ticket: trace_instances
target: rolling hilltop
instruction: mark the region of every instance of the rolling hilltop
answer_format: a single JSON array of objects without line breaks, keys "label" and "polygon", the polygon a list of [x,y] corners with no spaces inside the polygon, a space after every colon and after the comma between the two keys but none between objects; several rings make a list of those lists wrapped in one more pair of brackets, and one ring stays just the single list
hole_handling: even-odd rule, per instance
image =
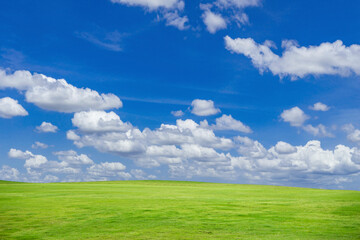
[{"label": "rolling hilltop", "polygon": [[0,181],[0,239],[360,239],[360,191],[326,190],[269,186],[167,181],[126,181],[104,182],[36,184]]}]

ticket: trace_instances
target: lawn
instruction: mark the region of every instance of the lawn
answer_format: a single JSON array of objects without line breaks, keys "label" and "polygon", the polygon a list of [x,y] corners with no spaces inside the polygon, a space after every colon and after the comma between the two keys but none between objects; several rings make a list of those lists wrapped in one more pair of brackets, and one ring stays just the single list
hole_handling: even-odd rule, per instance
[{"label": "lawn", "polygon": [[168,181],[128,181],[73,183],[49,183],[45,184],[19,183],[0,181],[0,239],[360,239],[360,191],[326,190],[270,186]]}]

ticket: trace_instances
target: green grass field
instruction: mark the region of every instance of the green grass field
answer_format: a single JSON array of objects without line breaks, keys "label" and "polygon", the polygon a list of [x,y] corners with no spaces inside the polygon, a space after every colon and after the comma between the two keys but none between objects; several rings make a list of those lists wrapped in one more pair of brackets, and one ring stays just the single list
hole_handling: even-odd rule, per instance
[{"label": "green grass field", "polygon": [[127,181],[80,183],[59,183],[43,184],[17,183],[0,181],[0,239],[360,239],[360,191],[350,191],[326,190],[270,186],[225,184],[167,181]]}]

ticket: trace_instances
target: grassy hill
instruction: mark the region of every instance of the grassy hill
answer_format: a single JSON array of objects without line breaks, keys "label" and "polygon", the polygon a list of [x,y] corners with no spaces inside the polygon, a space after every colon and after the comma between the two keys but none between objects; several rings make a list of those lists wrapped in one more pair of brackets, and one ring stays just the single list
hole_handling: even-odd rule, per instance
[{"label": "grassy hill", "polygon": [[0,181],[0,239],[360,239],[360,191],[325,190],[268,186],[166,181],[127,181],[80,183],[61,183],[41,184],[17,183]]}]

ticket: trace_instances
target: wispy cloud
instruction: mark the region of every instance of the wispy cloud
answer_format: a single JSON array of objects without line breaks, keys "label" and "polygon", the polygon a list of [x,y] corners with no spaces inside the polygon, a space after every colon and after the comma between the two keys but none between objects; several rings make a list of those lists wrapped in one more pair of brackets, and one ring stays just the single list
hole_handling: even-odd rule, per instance
[{"label": "wispy cloud", "polygon": [[123,49],[120,44],[124,35],[125,34],[122,34],[117,31],[112,31],[114,32],[109,32],[101,34],[95,34],[87,32],[75,32],[76,36],[89,42],[93,44],[108,50],[118,52],[122,51]]},{"label": "wispy cloud", "polygon": [[1,54],[0,55],[3,60],[11,66],[16,67],[20,66],[23,62],[25,58],[25,57],[22,52],[18,51],[14,49],[8,48],[3,48],[0,50]]},{"label": "wispy cloud", "polygon": [[174,99],[159,99],[143,98],[129,97],[125,96],[121,96],[119,97],[123,100],[139,102],[153,103],[160,104],[178,105],[190,105],[191,103],[191,101],[187,101]]}]

